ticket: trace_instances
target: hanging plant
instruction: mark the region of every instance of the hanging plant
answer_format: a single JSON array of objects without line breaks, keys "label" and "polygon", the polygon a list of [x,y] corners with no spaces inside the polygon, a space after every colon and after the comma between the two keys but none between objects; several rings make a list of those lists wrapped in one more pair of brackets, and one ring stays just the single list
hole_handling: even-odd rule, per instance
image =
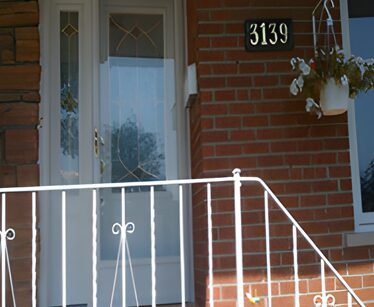
[{"label": "hanging plant", "polygon": [[[290,91],[293,95],[305,97],[306,102],[305,111],[317,114],[318,118],[323,115],[335,115],[343,113],[347,110],[349,99],[353,99],[361,92],[365,92],[374,88],[374,59],[365,60],[360,57],[351,56],[347,58],[343,50],[338,46],[333,26],[333,20],[328,7],[328,2],[334,9],[334,2],[331,0],[320,0],[317,5],[312,14],[314,50],[314,57],[307,61],[298,57],[291,59],[291,65],[293,70],[298,72],[299,76],[293,80],[290,86]],[[322,4],[322,7],[318,29],[316,29],[315,13]],[[326,33],[321,34],[321,26],[324,13],[327,15],[326,22]],[[322,36],[325,38],[321,48],[317,39]]]},{"label": "hanging plant", "polygon": [[[306,62],[303,58],[292,58],[291,63],[292,69],[298,72],[299,76],[293,80],[290,86],[290,91],[294,96],[302,95],[306,100],[306,111],[315,113],[321,118],[323,109],[323,103],[327,100],[326,104],[333,100],[343,102],[345,106],[348,102],[348,98],[354,99],[360,92],[366,92],[374,88],[374,59],[365,60],[360,57],[351,56],[348,60],[344,54],[343,50],[337,46],[328,52],[318,48],[315,57]],[[326,115],[331,115],[343,113],[347,108],[342,107],[341,112],[337,109],[339,113],[329,114],[329,111],[323,112]]]}]

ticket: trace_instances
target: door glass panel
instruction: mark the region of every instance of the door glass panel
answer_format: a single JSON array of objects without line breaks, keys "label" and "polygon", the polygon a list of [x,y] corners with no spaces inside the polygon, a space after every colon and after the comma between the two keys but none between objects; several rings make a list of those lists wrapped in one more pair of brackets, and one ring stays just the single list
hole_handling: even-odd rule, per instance
[{"label": "door glass panel", "polygon": [[[177,150],[176,132],[174,119],[175,111],[174,59],[165,58],[164,16],[160,14],[117,14],[109,14],[108,26],[109,30],[107,60],[102,64],[101,113],[101,129],[102,141],[101,162],[102,182],[134,182],[173,179],[178,178],[176,158]],[[165,187],[158,187],[155,194],[156,212],[156,240],[158,256],[179,256],[177,192],[175,188]],[[132,188],[126,190],[126,221],[135,223],[136,231],[127,237],[132,257],[150,258],[150,225],[149,188]],[[119,222],[121,214],[120,203],[120,191],[115,189],[102,192],[101,227],[101,258],[105,260],[116,259],[119,243],[112,233],[112,223]]]},{"label": "door glass panel", "polygon": [[60,168],[62,184],[72,184],[79,183],[79,163],[78,159],[79,153],[79,111],[78,98],[79,94],[78,90],[79,86],[79,37],[78,12],[60,12],[60,122],[61,126],[60,133]]},{"label": "door glass panel", "polygon": [[[369,92],[359,94],[355,100],[355,117],[357,135],[358,153],[361,187],[362,209],[363,212],[374,212],[374,142],[372,136],[372,131],[374,131],[374,122],[372,119],[372,114],[374,114],[374,93],[370,90]],[[372,58],[374,53],[374,41],[365,39],[365,37],[370,37],[373,29],[374,29],[374,17],[362,17],[360,18],[350,18],[351,53],[355,55],[359,55],[366,59]]]}]

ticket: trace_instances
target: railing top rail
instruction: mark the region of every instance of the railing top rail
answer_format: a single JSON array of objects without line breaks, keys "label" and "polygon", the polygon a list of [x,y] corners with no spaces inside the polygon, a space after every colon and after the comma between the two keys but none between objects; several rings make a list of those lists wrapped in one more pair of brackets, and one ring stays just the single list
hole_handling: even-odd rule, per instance
[{"label": "railing top rail", "polygon": [[228,177],[213,178],[191,179],[167,180],[158,181],[136,182],[108,183],[85,184],[67,185],[58,185],[42,186],[24,187],[0,188],[0,194],[7,193],[57,191],[101,189],[112,188],[120,188],[143,187],[159,186],[184,185],[200,184],[217,183],[234,182],[238,180],[241,182],[257,182],[266,190],[277,205],[306,240],[319,256],[331,270],[350,294],[351,294],[360,306],[365,306],[361,300],[345,281],[309,236],[300,225],[293,217],[282,203],[265,182],[260,177],[240,177],[240,170],[236,169],[233,172],[234,176]]},{"label": "railing top rail", "polygon": [[[140,187],[144,187],[172,185],[186,185],[193,184],[216,183],[233,182],[237,179],[233,177],[220,177],[218,178],[187,179],[186,179],[154,181],[136,182],[105,183],[86,184],[64,185],[35,186],[27,187],[20,187],[0,188],[0,193],[32,192],[51,191],[85,190],[99,189],[112,188],[123,188]],[[241,182],[257,182],[265,187],[266,185],[261,178],[255,177],[239,177]]]}]

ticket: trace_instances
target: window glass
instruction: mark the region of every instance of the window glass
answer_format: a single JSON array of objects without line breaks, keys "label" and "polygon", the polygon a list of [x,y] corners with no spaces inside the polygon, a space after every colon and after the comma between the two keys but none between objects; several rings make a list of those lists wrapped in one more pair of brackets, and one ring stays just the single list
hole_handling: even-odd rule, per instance
[{"label": "window glass", "polygon": [[72,184],[79,183],[79,106],[78,102],[79,90],[79,37],[78,12],[60,12],[60,122],[61,126],[60,133],[60,170],[63,184]]},{"label": "window glass", "polygon": [[[360,181],[361,187],[362,212],[374,212],[374,141],[373,137],[374,125],[373,117],[374,111],[374,93],[371,91],[367,93],[362,93],[357,96],[355,100],[355,116],[357,139]],[[365,59],[370,58],[374,56],[374,40],[363,38],[367,37],[371,37],[374,26],[374,17],[359,17],[357,18],[350,18],[350,30],[351,52],[353,55],[360,56]]]}]

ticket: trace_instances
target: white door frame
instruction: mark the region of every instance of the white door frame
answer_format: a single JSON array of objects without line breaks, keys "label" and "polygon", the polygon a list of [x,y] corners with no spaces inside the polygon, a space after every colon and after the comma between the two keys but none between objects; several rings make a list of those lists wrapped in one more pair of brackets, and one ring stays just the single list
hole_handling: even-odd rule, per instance
[{"label": "white door frame", "polygon": [[[355,232],[369,232],[374,230],[374,212],[363,212],[361,194],[361,188],[359,164],[356,123],[355,110],[355,105],[353,101],[348,106],[348,126],[349,138],[350,154],[351,176],[352,184],[353,204],[354,212]],[[349,19],[348,0],[340,0],[340,9],[342,30],[343,48],[346,56],[350,56],[351,54],[350,32],[349,27]]]},{"label": "white door frame", "polygon": [[[80,92],[79,102],[85,101],[90,104],[85,115],[94,125],[85,131],[84,143],[79,145],[85,148],[93,148],[93,127],[99,127],[99,74],[99,0],[40,0],[41,66],[42,64],[40,117],[42,118],[42,127],[39,132],[40,180],[41,185],[50,185],[52,172],[58,167],[52,157],[55,153],[51,153],[51,148],[59,142],[51,132],[59,119],[50,117],[51,111],[50,103],[59,91],[59,68],[52,63],[57,57],[59,60],[59,44],[55,44],[59,36],[54,34],[51,26],[56,15],[56,9],[68,11],[79,11],[80,15],[80,42],[80,72],[84,71],[93,78],[83,78],[80,73],[80,83],[82,88],[91,89]],[[181,178],[190,178],[189,140],[187,116],[184,106],[184,79],[186,68],[186,41],[184,33],[185,23],[184,15],[180,12],[185,12],[185,0],[174,0],[174,20],[176,32],[174,46],[176,61],[176,87],[177,115],[176,122],[178,126],[178,161]],[[48,261],[52,261],[47,248],[42,247],[51,240],[48,234],[53,226],[48,222],[51,214],[50,199],[44,195],[40,195],[40,229],[41,241],[39,291],[39,306],[48,306],[50,292],[46,291],[48,284]],[[193,275],[192,228],[192,206],[186,206],[185,216],[187,221],[185,225],[186,243],[186,263],[189,267],[188,277],[186,282],[187,288],[187,297],[191,302],[194,298]],[[99,162],[92,151],[92,155],[83,161],[82,165],[80,165],[81,183],[93,182],[100,172]],[[137,4],[142,5],[143,1],[139,0]]]}]

